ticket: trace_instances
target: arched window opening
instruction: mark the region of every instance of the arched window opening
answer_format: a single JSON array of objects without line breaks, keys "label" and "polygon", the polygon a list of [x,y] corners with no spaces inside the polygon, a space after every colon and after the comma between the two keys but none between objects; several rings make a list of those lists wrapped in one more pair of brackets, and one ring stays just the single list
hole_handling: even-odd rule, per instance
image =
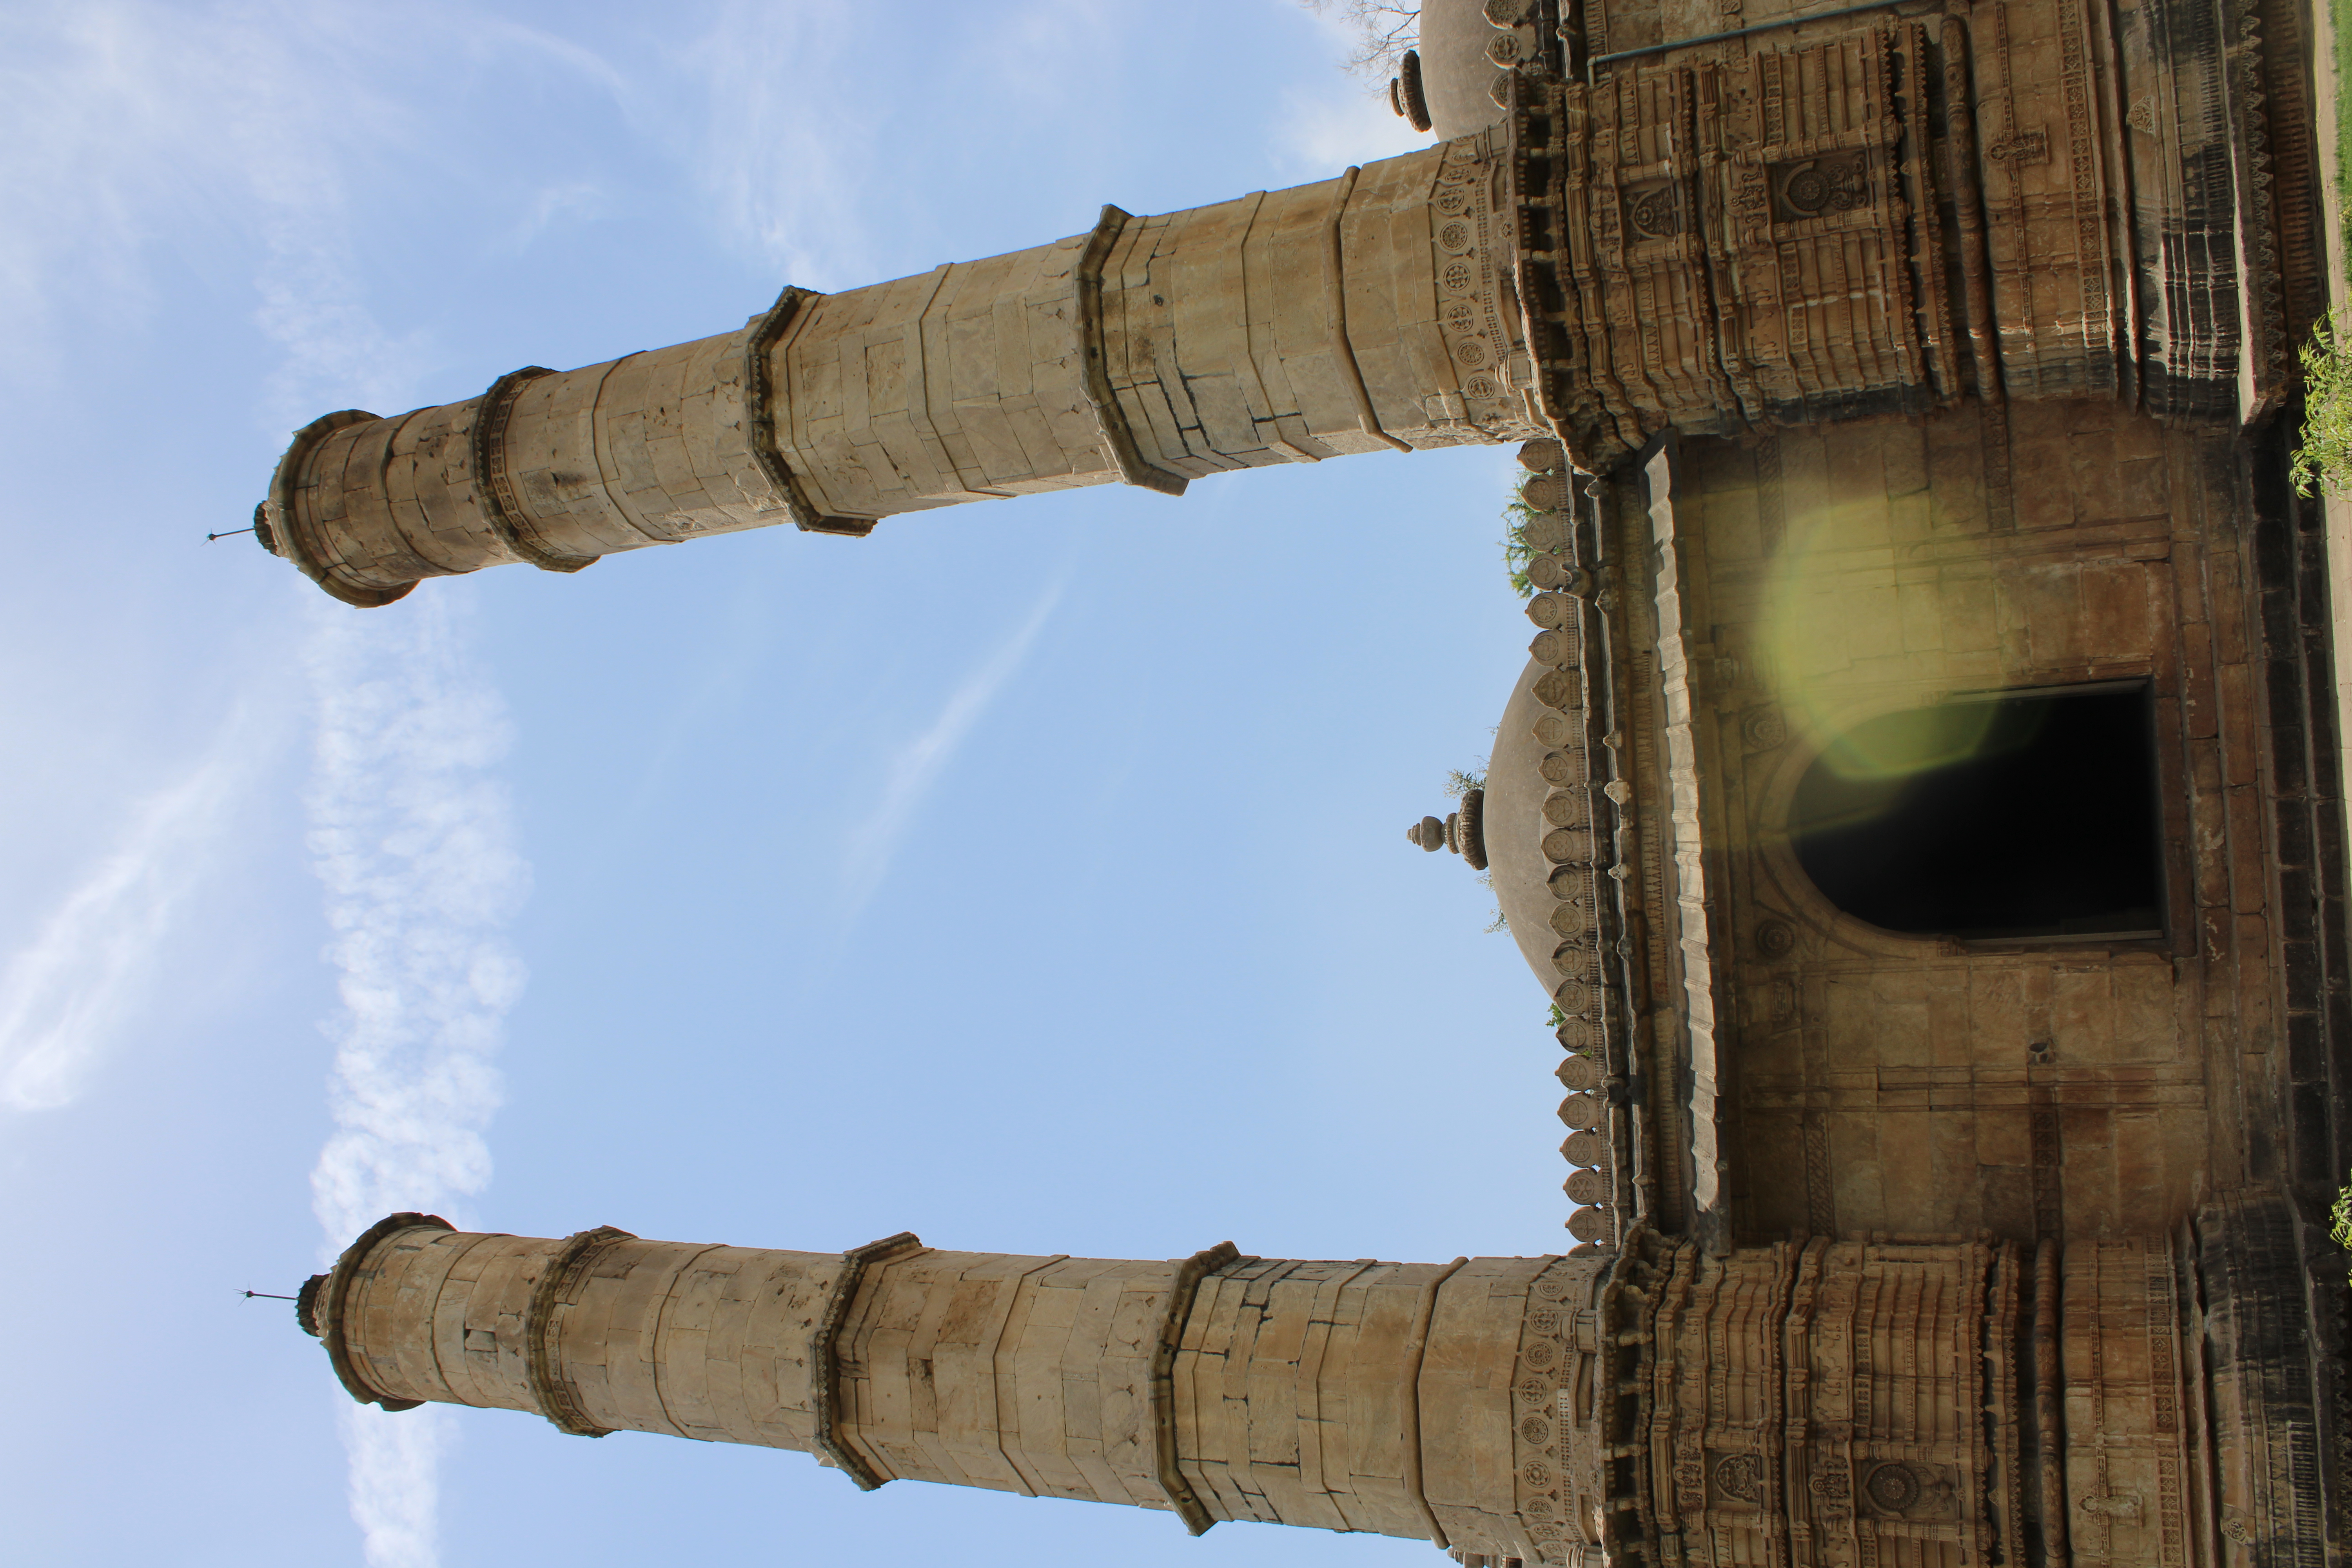
[{"label": "arched window opening", "polygon": [[1840,734],[1800,779],[1788,827],[1796,858],[1825,897],[1855,918],[1893,931],[1983,940],[2151,937],[2162,934],[2163,872],[2152,705],[2145,685],[2000,691],[1879,716]]}]

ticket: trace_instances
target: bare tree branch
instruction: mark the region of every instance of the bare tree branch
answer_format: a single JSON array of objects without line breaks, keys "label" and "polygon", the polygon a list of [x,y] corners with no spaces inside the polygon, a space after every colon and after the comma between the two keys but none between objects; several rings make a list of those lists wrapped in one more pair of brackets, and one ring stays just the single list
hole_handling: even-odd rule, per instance
[{"label": "bare tree branch", "polygon": [[1351,72],[1375,83],[1382,83],[1396,72],[1401,57],[1416,44],[1421,6],[1417,4],[1399,4],[1392,0],[1299,0],[1303,6],[1320,15],[1335,15],[1356,35],[1357,42],[1346,65]]}]

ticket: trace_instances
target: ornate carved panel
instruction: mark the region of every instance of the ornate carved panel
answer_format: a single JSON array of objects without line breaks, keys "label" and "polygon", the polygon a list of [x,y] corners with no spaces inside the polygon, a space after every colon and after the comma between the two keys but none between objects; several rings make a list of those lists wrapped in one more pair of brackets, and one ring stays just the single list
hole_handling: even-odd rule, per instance
[{"label": "ornate carved panel", "polygon": [[1549,434],[1530,415],[1532,368],[1522,344],[1518,305],[1513,282],[1515,244],[1511,208],[1503,198],[1503,164],[1488,135],[1463,138],[1447,145],[1428,202],[1433,269],[1437,286],[1436,311],[1446,358],[1434,369],[1440,383],[1422,396],[1427,430],[1408,433],[1414,445],[1423,447],[1536,438]]},{"label": "ornate carved panel", "polygon": [[1918,1561],[2018,1561],[2016,1314],[2021,1278],[2013,1249],[1975,1242],[1806,1241],[1741,1249],[1719,1259],[1641,1234],[1604,1299],[1603,1338],[1642,1344],[1639,1376],[1618,1383],[1640,1390],[1647,1409],[1630,1433],[1593,1433],[1606,1458],[1614,1560],[1860,1568]]}]

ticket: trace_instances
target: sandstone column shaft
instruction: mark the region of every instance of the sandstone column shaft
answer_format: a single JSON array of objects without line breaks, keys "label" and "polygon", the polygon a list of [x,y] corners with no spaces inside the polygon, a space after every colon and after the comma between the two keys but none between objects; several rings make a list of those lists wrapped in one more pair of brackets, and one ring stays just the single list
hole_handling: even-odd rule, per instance
[{"label": "sandstone column shaft", "polygon": [[[1541,1258],[1434,1265],[1242,1258],[1225,1245],[1185,1260],[1132,1261],[940,1251],[903,1236],[843,1255],[651,1242],[604,1229],[561,1240],[460,1233],[428,1216],[400,1214],[372,1228],[305,1297],[304,1310],[353,1396],[398,1409],[429,1400],[532,1412],[580,1436],[630,1430],[810,1451],[867,1487],[900,1478],[1174,1510],[1195,1531],[1234,1519],[1372,1531],[1522,1557],[1533,1548],[1518,1501],[1526,1419],[1522,1338],[1532,1313],[1591,1285],[1596,1262]],[[1549,1342],[1564,1323],[1554,1310],[1535,1332]]]},{"label": "sandstone column shaft", "polygon": [[2213,1518],[2199,1456],[2213,1441],[2172,1248],[2161,1238],[2113,1238],[2023,1259],[2011,1245],[1934,1238],[1800,1239],[1714,1256],[1638,1226],[1621,1252],[1414,1264],[1246,1258],[1224,1243],[1186,1259],[1138,1261],[941,1251],[903,1234],[842,1255],[646,1241],[605,1228],[559,1240],[457,1232],[433,1217],[404,1213],[378,1224],[304,1290],[300,1309],[353,1397],[399,1409],[429,1400],[532,1412],[579,1436],[629,1430],[808,1451],[867,1489],[902,1479],[1172,1510],[1195,1532],[1229,1519],[1373,1532],[1454,1545],[1475,1568],[1511,1559],[1572,1568],[1595,1546],[1623,1562],[1771,1562],[1785,1541],[1794,1563],[2028,1562],[2070,1543],[2074,1563],[2202,1562],[2170,1552]]},{"label": "sandstone column shaft", "polygon": [[333,414],[299,433],[273,480],[264,540],[348,602],[385,604],[422,578],[517,561],[572,571],[608,553],[786,521],[817,531],[863,533],[882,515],[1122,479],[1172,493],[1208,473],[1350,453],[1545,435],[1534,407],[1496,150],[1485,135],[1349,170],[1339,178],[1157,217],[1107,209],[1091,234],[830,296],[795,289],[739,331],[568,372],[517,371],[475,399],[392,417]]}]

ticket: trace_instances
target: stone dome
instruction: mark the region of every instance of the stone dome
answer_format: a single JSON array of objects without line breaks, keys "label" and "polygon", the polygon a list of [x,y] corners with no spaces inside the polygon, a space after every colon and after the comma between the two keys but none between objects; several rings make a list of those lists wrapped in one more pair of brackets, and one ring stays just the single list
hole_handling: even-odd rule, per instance
[{"label": "stone dome", "polygon": [[1549,923],[1555,900],[1547,881],[1552,868],[1541,849],[1543,802],[1552,788],[1540,771],[1546,748],[1534,734],[1535,721],[1549,710],[1535,695],[1534,685],[1549,668],[1531,659],[1517,680],[1502,716],[1485,780],[1484,837],[1495,896],[1514,941],[1548,995],[1558,981],[1551,956],[1559,939]]},{"label": "stone dome", "polygon": [[1474,133],[1502,122],[1505,111],[1492,100],[1489,90],[1498,68],[1488,51],[1499,35],[1483,0],[1426,0],[1421,9],[1417,49],[1420,57],[1423,94],[1436,137],[1447,140]]}]

